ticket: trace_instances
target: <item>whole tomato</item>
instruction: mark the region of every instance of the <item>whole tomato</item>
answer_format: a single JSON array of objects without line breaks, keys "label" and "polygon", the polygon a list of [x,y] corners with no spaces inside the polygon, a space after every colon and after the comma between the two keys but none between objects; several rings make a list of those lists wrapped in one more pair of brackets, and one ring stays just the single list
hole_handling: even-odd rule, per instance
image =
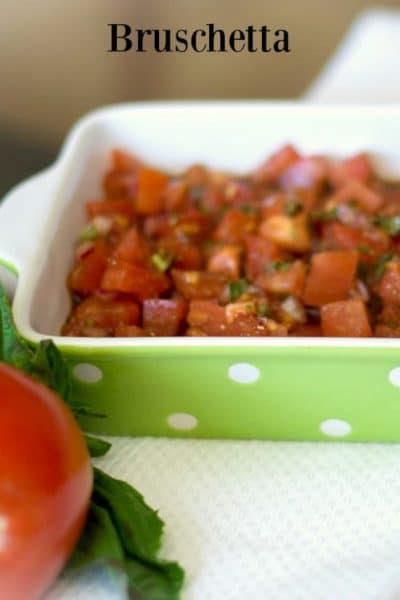
[{"label": "whole tomato", "polygon": [[58,575],[72,551],[84,524],[92,488],[92,471],[87,448],[79,428],[70,411],[59,397],[49,389],[8,365],[0,364],[0,597],[5,600],[37,600]]}]

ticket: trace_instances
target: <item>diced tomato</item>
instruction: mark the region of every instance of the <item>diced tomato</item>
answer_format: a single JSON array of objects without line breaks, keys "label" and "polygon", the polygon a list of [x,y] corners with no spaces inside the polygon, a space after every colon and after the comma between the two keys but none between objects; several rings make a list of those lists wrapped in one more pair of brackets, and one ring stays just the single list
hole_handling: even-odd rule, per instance
[{"label": "diced tomato", "polygon": [[319,337],[323,336],[321,326],[317,324],[298,324],[295,328],[291,330],[291,335],[298,337]]},{"label": "diced tomato", "polygon": [[297,162],[301,157],[300,155],[294,147],[290,145],[286,145],[277,152],[273,154],[262,164],[257,168],[253,174],[253,177],[256,182],[263,183],[269,183],[277,180],[288,167]]},{"label": "diced tomato", "polygon": [[133,300],[119,300],[107,301],[103,300],[98,297],[93,296],[86,299],[80,304],[76,308],[71,317],[68,324],[69,328],[69,335],[80,335],[86,331],[95,328],[102,329],[106,331],[105,335],[110,335],[117,326],[121,324],[130,325],[137,325],[139,318],[139,306]]},{"label": "diced tomato", "polygon": [[321,309],[321,323],[323,335],[329,337],[370,337],[372,333],[367,311],[365,304],[360,300],[345,300],[324,305]]},{"label": "diced tomato", "polygon": [[249,183],[242,181],[233,180],[231,179],[226,182],[223,189],[223,195],[225,203],[233,207],[248,206],[253,206],[254,198],[254,192],[252,187]]},{"label": "diced tomato", "polygon": [[188,241],[183,237],[179,238],[179,237],[170,236],[170,237],[161,238],[158,243],[158,249],[171,256],[173,266],[178,269],[187,270],[200,270],[203,265],[203,257],[200,248],[192,242]]},{"label": "diced tomato", "polygon": [[144,228],[145,235],[152,237],[167,237],[171,236],[180,237],[184,240],[191,240],[195,242],[201,241],[207,238],[211,227],[211,222],[208,216],[195,209],[191,209],[179,215],[156,215],[147,217],[145,221]]},{"label": "diced tomato", "polygon": [[116,260],[114,259],[107,268],[101,280],[101,288],[106,291],[117,291],[125,293],[130,293],[140,300],[157,297],[164,292],[171,286],[167,276],[162,273],[149,270],[122,260]]},{"label": "diced tomato", "polygon": [[143,337],[146,335],[144,329],[138,326],[134,325],[128,325],[121,323],[116,328],[114,334],[115,337]]},{"label": "diced tomato", "polygon": [[337,187],[341,186],[350,181],[354,180],[366,184],[373,178],[373,169],[368,155],[364,153],[360,153],[336,165],[331,168],[330,178],[333,184]]},{"label": "diced tomato", "polygon": [[290,294],[294,296],[301,296],[304,287],[305,279],[305,266],[303,262],[298,260],[290,264],[283,270],[274,270],[272,267],[270,271],[265,271],[257,277],[256,282],[257,286],[269,293],[283,295]]},{"label": "diced tomato", "polygon": [[208,238],[212,227],[212,222],[210,216],[196,209],[193,208],[180,215],[174,228],[175,235],[185,237],[193,241],[198,242],[202,241]]},{"label": "diced tomato", "polygon": [[208,260],[207,269],[210,272],[223,274],[229,279],[233,281],[240,278],[240,273],[241,247],[233,244],[225,244],[214,251]]},{"label": "diced tomato", "polygon": [[137,174],[135,173],[112,170],[106,174],[103,179],[103,187],[105,194],[109,199],[117,198],[134,198],[137,191]]},{"label": "diced tomato", "polygon": [[[229,308],[235,305],[230,305],[223,307],[213,302],[200,300],[192,300],[190,304],[187,320],[191,328],[202,330],[207,336],[255,336],[286,335],[287,331],[285,327],[267,319],[261,319],[254,315],[251,306],[249,311],[246,310],[245,303],[241,303],[236,312]],[[246,303],[250,305],[253,303]]]},{"label": "diced tomato", "polygon": [[210,177],[210,173],[208,169],[202,165],[195,164],[188,169],[184,175],[184,179],[188,186],[191,187],[205,186],[209,181]]},{"label": "diced tomato", "polygon": [[330,203],[333,205],[344,203],[349,203],[353,202],[363,210],[370,214],[376,213],[383,205],[383,197],[374,191],[357,181],[350,181],[337,191],[330,199]]},{"label": "diced tomato", "polygon": [[268,195],[260,202],[261,214],[261,219],[264,220],[269,217],[276,215],[280,215],[284,214],[285,210],[285,206],[287,199],[287,195],[283,193],[273,193]]},{"label": "diced tomato", "polygon": [[113,255],[115,258],[120,259],[139,265],[144,265],[147,263],[150,256],[150,249],[148,241],[141,235],[136,227],[133,227],[124,233],[121,240],[115,249]]},{"label": "diced tomato", "polygon": [[400,304],[400,262],[391,261],[386,264],[384,273],[380,281],[378,291],[379,295],[385,303],[392,304]]},{"label": "diced tomato", "polygon": [[92,218],[100,215],[109,216],[123,215],[127,217],[132,217],[134,213],[134,206],[132,200],[121,198],[117,198],[110,200],[92,201],[87,203],[86,207],[89,215]]},{"label": "diced tomato", "polygon": [[168,179],[167,175],[160,171],[146,167],[141,167],[138,172],[138,185],[136,203],[136,209],[138,213],[143,215],[156,214],[162,211],[164,206],[165,195],[168,183]]},{"label": "diced tomato", "polygon": [[246,275],[249,280],[254,280],[265,270],[265,266],[269,263],[283,260],[284,256],[283,250],[275,243],[259,235],[250,235],[245,237],[246,261]]},{"label": "diced tomato", "polygon": [[171,273],[176,287],[179,293],[184,297],[188,299],[203,299],[220,298],[226,284],[226,278],[220,274],[200,271],[185,271],[173,269]]},{"label": "diced tomato", "polygon": [[325,304],[347,299],[350,291],[354,283],[358,264],[358,253],[350,251],[329,251],[314,254],[311,258],[310,270],[306,279],[303,299],[306,304],[313,306],[321,306]]},{"label": "diced tomato", "polygon": [[297,161],[286,169],[279,178],[279,182],[284,189],[294,189],[298,188],[319,190],[328,177],[328,162],[325,158],[319,157],[305,157]]},{"label": "diced tomato", "polygon": [[214,232],[213,236],[215,240],[233,244],[239,244],[244,240],[245,236],[255,231],[256,225],[256,219],[254,214],[246,214],[237,209],[231,209],[224,214]]},{"label": "diced tomato", "polygon": [[68,285],[71,290],[83,296],[91,295],[96,291],[100,284],[102,277],[107,266],[107,260],[110,250],[108,245],[102,240],[97,240],[92,246],[89,252],[83,255],[81,259],[77,263],[70,275],[68,279]]},{"label": "diced tomato", "polygon": [[324,237],[327,241],[330,247],[337,249],[348,250],[358,250],[363,260],[368,263],[374,262],[377,256],[385,253],[388,249],[390,242],[388,235],[382,230],[376,227],[370,226],[367,228],[360,228],[350,227],[337,222],[327,224],[324,228]]},{"label": "diced tomato", "polygon": [[160,215],[156,215],[148,216],[144,221],[143,229],[146,236],[153,238],[161,237],[171,235],[175,226],[177,222],[177,217],[164,214]]},{"label": "diced tomato", "polygon": [[150,336],[177,336],[185,318],[187,311],[187,302],[182,298],[176,298],[174,299],[148,299],[143,301],[143,326],[146,334]]},{"label": "diced tomato", "polygon": [[393,305],[391,304],[385,304],[378,318],[378,322],[375,328],[374,334],[376,337],[395,338],[400,337],[400,304]]},{"label": "diced tomato", "polygon": [[174,179],[169,181],[167,186],[165,190],[165,210],[168,212],[179,212],[187,208],[188,203],[187,198],[188,187],[186,182],[181,179]]},{"label": "diced tomato", "polygon": [[290,217],[285,215],[278,215],[272,216],[261,222],[259,234],[275,243],[280,247],[293,252],[306,252],[311,246],[311,238],[308,226],[307,219],[304,213],[294,217]]},{"label": "diced tomato", "polygon": [[112,152],[112,158],[113,166],[116,171],[123,172],[136,172],[140,164],[139,160],[133,155],[125,151],[116,148]]}]

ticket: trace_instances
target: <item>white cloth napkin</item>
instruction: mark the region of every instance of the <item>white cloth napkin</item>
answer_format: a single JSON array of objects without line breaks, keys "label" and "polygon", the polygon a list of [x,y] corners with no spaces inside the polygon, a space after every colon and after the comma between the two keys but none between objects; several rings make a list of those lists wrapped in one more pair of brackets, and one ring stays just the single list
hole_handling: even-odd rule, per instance
[{"label": "white cloth napkin", "polygon": [[[180,561],[188,574],[182,600],[393,600],[400,598],[400,445],[312,443],[243,442],[115,438],[110,455],[98,461],[102,468],[136,486],[166,521],[163,555]],[[389,11],[369,11],[357,21],[335,56],[306,96],[307,100],[370,102],[399,100],[400,14]],[[88,575],[60,580],[47,596],[47,600],[118,600],[111,581],[101,572],[93,571]]]}]

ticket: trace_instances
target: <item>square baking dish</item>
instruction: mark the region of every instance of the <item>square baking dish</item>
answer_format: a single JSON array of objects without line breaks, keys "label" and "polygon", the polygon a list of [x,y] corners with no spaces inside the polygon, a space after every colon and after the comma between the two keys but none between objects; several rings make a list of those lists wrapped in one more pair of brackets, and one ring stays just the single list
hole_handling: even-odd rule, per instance
[{"label": "square baking dish", "polygon": [[100,194],[100,182],[112,148],[119,147],[135,153],[150,164],[175,172],[199,162],[217,169],[246,173],[282,144],[291,142],[305,152],[342,157],[362,150],[371,153],[379,174],[388,178],[400,178],[400,107],[320,107],[296,103],[238,102],[181,103],[131,104],[101,109],[84,118],[72,130],[55,165],[18,186],[6,196],[0,208],[0,263],[19,274],[13,307],[17,327],[25,339],[34,344],[50,336],[61,349],[71,368],[74,380],[73,395],[90,401],[94,411],[107,414],[105,419],[85,418],[83,425],[89,430],[105,434],[291,440],[400,441],[400,339],[276,338],[118,338],[99,339],[59,337],[58,333],[69,311],[69,297],[65,282],[73,260],[75,239],[85,222],[84,202]]}]

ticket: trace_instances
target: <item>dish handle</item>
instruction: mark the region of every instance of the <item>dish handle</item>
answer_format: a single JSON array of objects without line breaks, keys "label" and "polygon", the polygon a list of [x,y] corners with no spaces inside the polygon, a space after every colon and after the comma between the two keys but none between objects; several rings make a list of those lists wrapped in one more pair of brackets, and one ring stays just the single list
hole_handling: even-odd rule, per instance
[{"label": "dish handle", "polygon": [[49,168],[19,184],[8,193],[0,204],[0,279],[11,294],[15,291],[16,280],[15,276],[20,274],[30,255],[33,251],[36,243],[36,233],[46,219],[54,187],[54,168]]}]

